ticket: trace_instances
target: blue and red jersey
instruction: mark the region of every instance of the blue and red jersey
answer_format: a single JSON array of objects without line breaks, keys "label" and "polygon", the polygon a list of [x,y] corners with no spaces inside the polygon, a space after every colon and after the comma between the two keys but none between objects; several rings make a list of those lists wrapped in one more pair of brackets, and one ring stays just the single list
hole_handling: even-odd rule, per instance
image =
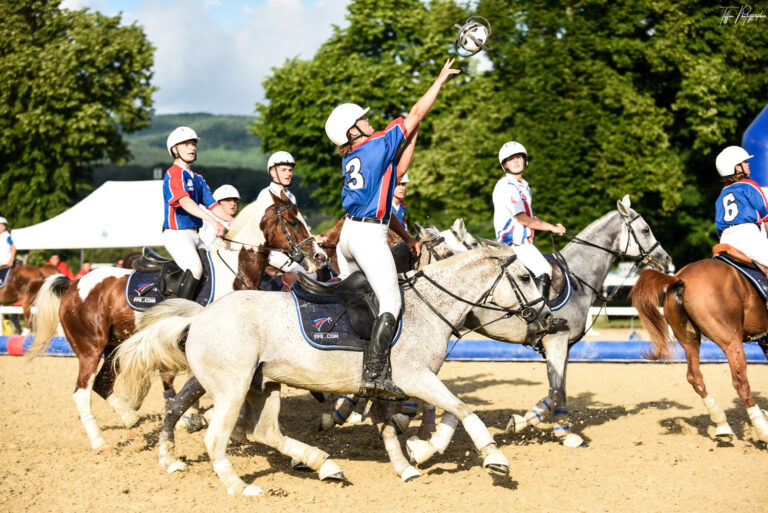
[{"label": "blue and red jersey", "polygon": [[164,216],[163,229],[177,229],[200,228],[203,223],[202,219],[190,214],[180,206],[179,202],[182,197],[190,197],[192,200],[210,210],[218,204],[213,197],[208,185],[201,175],[189,170],[184,169],[175,164],[167,170],[164,179],[163,187],[164,203]]},{"label": "blue and red jersey", "polygon": [[397,118],[388,125],[384,131],[375,132],[372,136],[362,143],[353,147],[353,150],[341,159],[345,182],[342,192],[342,204],[346,213],[353,216],[382,219],[389,219],[396,180],[396,167],[395,158],[398,148],[408,137],[402,118]]},{"label": "blue and red jersey", "polygon": [[768,220],[768,202],[759,184],[750,179],[742,179],[723,188],[716,202],[716,214],[715,219],[718,239],[726,228],[736,225],[753,223],[759,226]]},{"label": "blue and red jersey", "polygon": [[399,206],[392,205],[392,213],[398,220],[406,231],[408,230],[406,219],[407,210],[405,205],[402,201]]}]

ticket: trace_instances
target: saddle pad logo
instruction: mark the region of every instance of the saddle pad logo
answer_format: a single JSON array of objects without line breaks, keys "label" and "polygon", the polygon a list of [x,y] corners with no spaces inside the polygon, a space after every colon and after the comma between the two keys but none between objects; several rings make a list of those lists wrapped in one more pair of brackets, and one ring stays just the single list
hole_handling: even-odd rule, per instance
[{"label": "saddle pad logo", "polygon": [[146,283],[138,286],[137,286],[136,290],[138,293],[142,293],[147,287],[150,287],[154,285],[154,283]]},{"label": "saddle pad logo", "polygon": [[333,318],[331,316],[327,316],[327,317],[318,318],[313,320],[313,324],[317,328],[318,332],[326,322],[331,322]]}]

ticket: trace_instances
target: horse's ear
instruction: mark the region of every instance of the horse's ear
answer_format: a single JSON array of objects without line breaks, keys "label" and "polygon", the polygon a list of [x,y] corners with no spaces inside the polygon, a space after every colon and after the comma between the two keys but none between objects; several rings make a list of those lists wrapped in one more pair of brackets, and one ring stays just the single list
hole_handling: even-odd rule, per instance
[{"label": "horse's ear", "polygon": [[631,203],[629,195],[627,193],[621,200],[617,201],[617,207],[620,213],[624,216],[629,216],[629,212],[631,207]]},{"label": "horse's ear", "polygon": [[463,218],[457,218],[454,222],[452,226],[452,228],[460,237],[461,238],[466,231],[465,222],[464,224]]},{"label": "horse's ear", "polygon": [[424,228],[418,222],[414,222],[413,224],[415,228],[417,236],[419,240],[425,240],[427,239],[427,235]]}]

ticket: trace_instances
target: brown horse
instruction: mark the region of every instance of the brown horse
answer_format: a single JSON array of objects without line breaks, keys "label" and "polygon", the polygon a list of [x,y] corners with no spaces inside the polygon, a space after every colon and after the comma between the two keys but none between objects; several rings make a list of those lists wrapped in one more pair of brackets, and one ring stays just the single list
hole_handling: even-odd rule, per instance
[{"label": "brown horse", "polygon": [[[322,234],[326,241],[320,245],[327,252],[330,268],[337,276],[339,273],[338,263],[336,249],[340,238],[341,230],[346,219],[343,217],[337,220],[334,226]],[[392,250],[398,272],[404,272],[413,268],[414,263],[405,244],[397,245],[403,240],[390,228],[387,237],[388,245]]]},{"label": "brown horse", "polygon": [[[747,377],[747,364],[743,346],[744,341],[757,341],[768,359],[768,311],[760,295],[741,273],[721,260],[709,259],[690,263],[673,276],[650,270],[643,272],[631,292],[633,303],[651,336],[653,348],[646,358],[653,360],[669,360],[676,348],[667,328],[667,322],[684,350],[688,362],[687,379],[702,399],[716,428],[716,437],[730,440],[734,436],[724,412],[707,392],[700,368],[699,358],[702,333],[713,341],[724,351],[730,366],[733,385],[746,408],[757,438],[768,443],[768,421],[765,414],[754,402]],[[658,307],[658,301],[663,297],[663,316]]]},{"label": "brown horse", "polygon": [[30,331],[31,327],[30,317],[31,313],[31,306],[43,283],[46,278],[59,272],[57,268],[51,265],[45,265],[41,267],[23,264],[17,265],[10,270],[10,275],[5,285],[0,290],[0,304],[7,305],[20,301],[23,310],[25,326],[24,332]]},{"label": "brown horse", "polygon": [[[113,267],[97,268],[78,280],[70,281],[61,275],[53,276],[45,281],[36,300],[37,337],[27,353],[32,359],[44,349],[60,321],[67,338],[78,359],[79,369],[74,398],[92,447],[104,455],[113,453],[91,411],[91,390],[108,401],[127,427],[133,426],[139,419],[136,409],[140,404],[129,404],[125,398],[112,393],[115,377],[113,362],[115,348],[135,331],[135,313],[125,301],[125,289],[130,270]],[[274,198],[274,205],[267,207],[253,203],[244,208],[233,222],[224,239],[217,239],[209,251],[215,275],[214,300],[237,288],[246,288],[257,268],[258,252],[254,249],[267,244],[273,249],[287,251],[292,258],[302,261],[310,272],[325,264],[325,255],[308,233],[304,224],[298,221],[300,213],[297,207],[286,198]],[[172,378],[163,380],[167,397],[173,395]],[[97,374],[97,369],[103,353],[106,360]]]}]

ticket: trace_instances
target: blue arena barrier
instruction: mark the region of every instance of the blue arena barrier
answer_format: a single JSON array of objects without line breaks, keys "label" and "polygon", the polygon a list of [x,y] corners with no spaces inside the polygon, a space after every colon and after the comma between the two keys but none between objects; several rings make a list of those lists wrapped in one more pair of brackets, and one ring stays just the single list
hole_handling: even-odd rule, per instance
[{"label": "blue arena barrier", "polygon": [[[529,347],[518,344],[512,344],[490,340],[462,340],[450,342],[448,361],[543,361],[542,357],[534,350]],[[573,346],[570,353],[569,362],[605,362],[650,363],[641,356],[650,348],[650,341],[632,341],[582,341]],[[32,343],[33,337],[11,336],[0,336],[0,355],[23,355]],[[710,341],[703,341],[701,349],[701,363],[716,363],[727,362],[725,355],[716,344]],[[54,337],[44,354],[48,356],[75,356],[65,337]],[[756,343],[744,344],[745,354],[749,363],[768,363],[764,355]],[[679,347],[679,362],[685,362],[683,350]]]}]

